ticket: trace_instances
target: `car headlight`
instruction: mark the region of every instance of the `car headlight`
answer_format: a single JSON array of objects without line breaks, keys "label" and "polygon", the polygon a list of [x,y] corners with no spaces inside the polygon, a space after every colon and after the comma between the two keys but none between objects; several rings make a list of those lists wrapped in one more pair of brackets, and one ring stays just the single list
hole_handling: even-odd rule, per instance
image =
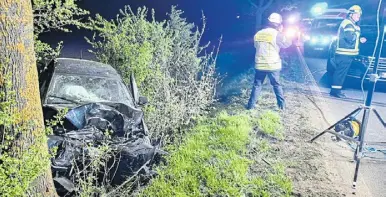
[{"label": "car headlight", "polygon": [[312,37],[311,39],[311,43],[314,44],[318,43],[319,39],[316,37]]},{"label": "car headlight", "polygon": [[312,38],[308,35],[304,35],[304,40],[306,40],[307,41],[311,39]]},{"label": "car headlight", "polygon": [[330,37],[324,37],[322,40],[323,44],[328,44],[330,41],[331,40]]},{"label": "car headlight", "polygon": [[333,37],[329,36],[314,36],[310,38],[312,44],[321,44],[325,45],[330,43],[333,39]]}]

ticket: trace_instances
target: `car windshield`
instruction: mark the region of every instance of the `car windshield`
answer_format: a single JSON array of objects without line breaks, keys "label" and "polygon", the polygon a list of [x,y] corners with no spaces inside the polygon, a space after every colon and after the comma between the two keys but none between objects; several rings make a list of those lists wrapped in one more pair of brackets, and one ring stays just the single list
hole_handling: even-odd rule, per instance
[{"label": "car windshield", "polygon": [[341,20],[333,19],[324,19],[322,20],[315,20],[313,23],[312,28],[314,29],[323,30],[321,29],[330,30],[335,30],[337,31],[340,25]]},{"label": "car windshield", "polygon": [[87,76],[73,75],[56,74],[53,78],[49,89],[47,95],[46,104],[82,104],[99,102],[118,103],[122,103],[130,106],[134,106],[132,98],[130,94],[127,89],[121,81],[113,79],[107,78]]}]

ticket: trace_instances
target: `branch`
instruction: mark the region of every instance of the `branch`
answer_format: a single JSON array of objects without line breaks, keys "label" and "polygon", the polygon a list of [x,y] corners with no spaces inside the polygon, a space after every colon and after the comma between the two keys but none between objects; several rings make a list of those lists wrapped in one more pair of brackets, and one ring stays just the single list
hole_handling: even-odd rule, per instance
[{"label": "branch", "polygon": [[259,0],[259,6],[257,7],[262,8],[264,4],[264,0]]},{"label": "branch", "polygon": [[266,10],[270,5],[271,7],[271,5],[273,2],[273,0],[268,0],[266,4],[264,4],[266,5],[261,8],[264,10]]},{"label": "branch", "polygon": [[147,167],[147,166],[150,162],[152,160],[148,160],[140,169],[135,172],[132,176],[119,186],[112,191],[107,194],[106,195],[106,196],[110,196],[115,193],[123,187],[128,183],[134,179],[139,173],[140,171],[146,167]]},{"label": "branch", "polygon": [[256,8],[258,8],[258,6],[256,4],[251,1],[253,0],[248,0],[249,3]]}]

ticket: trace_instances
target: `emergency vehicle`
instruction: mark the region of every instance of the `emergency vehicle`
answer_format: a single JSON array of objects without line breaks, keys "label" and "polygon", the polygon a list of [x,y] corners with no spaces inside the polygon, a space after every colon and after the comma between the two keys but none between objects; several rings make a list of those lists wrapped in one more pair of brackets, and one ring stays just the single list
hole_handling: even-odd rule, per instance
[{"label": "emergency vehicle", "polygon": [[345,18],[347,14],[347,9],[327,9],[320,15],[313,18],[312,19],[310,27],[307,31],[303,33],[304,51],[304,55],[306,56],[327,55],[331,44],[337,37],[337,34],[340,24]]}]

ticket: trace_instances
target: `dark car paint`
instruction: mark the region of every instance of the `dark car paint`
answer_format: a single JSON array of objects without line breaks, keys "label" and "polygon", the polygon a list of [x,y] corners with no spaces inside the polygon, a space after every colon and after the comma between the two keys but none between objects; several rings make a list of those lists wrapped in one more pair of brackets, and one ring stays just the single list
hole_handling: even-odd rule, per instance
[{"label": "dark car paint", "polygon": [[[144,114],[140,106],[147,103],[147,99],[138,95],[132,96],[133,92],[138,94],[133,74],[131,77],[130,95],[135,103],[132,106],[121,103],[114,103],[110,102],[104,103],[89,103],[47,104],[45,98],[50,86],[52,79],[58,74],[92,76],[122,80],[120,76],[111,66],[91,61],[75,59],[59,58],[48,66],[46,70],[39,75],[39,81],[44,117],[46,121],[54,119],[60,109],[66,108],[70,110],[64,117],[63,123],[53,126],[53,134],[48,136],[48,144],[50,148],[54,147],[58,147],[58,152],[55,157],[51,159],[51,167],[54,177],[54,181],[57,192],[60,196],[64,196],[74,191],[72,180],[72,171],[70,159],[78,158],[81,154],[78,150],[88,149],[78,145],[85,140],[89,140],[97,144],[103,141],[110,140],[110,145],[117,149],[121,150],[121,157],[118,162],[113,158],[114,161],[109,160],[109,165],[114,168],[117,173],[115,177],[109,177],[112,185],[121,185],[126,178],[129,177],[140,167],[149,162],[152,164],[156,154],[163,152],[156,147],[152,145],[147,135],[147,128],[144,121]],[[103,136],[101,131],[110,130],[110,136],[113,140]],[[153,172],[149,169],[142,172],[149,176]]]}]

